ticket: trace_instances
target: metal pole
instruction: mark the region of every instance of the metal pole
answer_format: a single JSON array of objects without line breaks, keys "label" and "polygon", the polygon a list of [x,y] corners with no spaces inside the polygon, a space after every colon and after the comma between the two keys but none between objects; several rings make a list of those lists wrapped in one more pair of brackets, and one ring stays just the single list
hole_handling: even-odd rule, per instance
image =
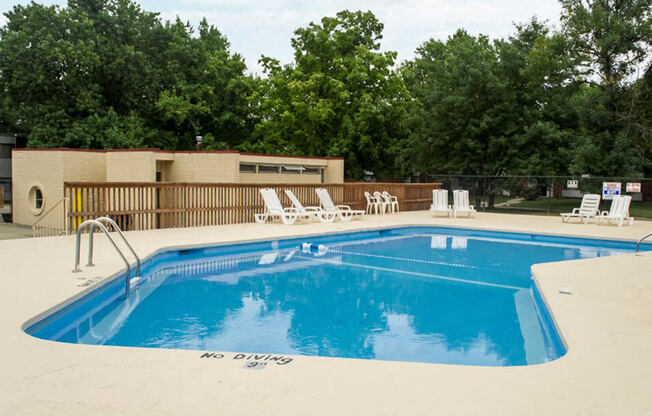
[{"label": "metal pole", "polygon": [[552,177],[550,177],[550,182],[546,181],[547,183],[547,191],[546,189],[547,195],[547,215],[550,216],[551,196],[552,198],[553,189],[552,189],[554,185]]},{"label": "metal pole", "polygon": [[[94,266],[93,261],[94,235],[96,223],[94,222],[90,224],[89,233],[89,243],[88,258],[87,267],[92,267]],[[98,220],[93,220],[96,221]]]}]

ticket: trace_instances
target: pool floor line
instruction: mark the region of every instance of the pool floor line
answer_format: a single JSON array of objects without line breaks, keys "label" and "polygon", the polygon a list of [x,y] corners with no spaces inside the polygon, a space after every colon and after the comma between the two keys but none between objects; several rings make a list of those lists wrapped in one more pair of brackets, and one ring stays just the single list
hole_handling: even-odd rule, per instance
[{"label": "pool floor line", "polygon": [[341,250],[337,248],[333,248],[326,246],[329,250],[329,251],[334,253],[366,257],[373,258],[377,258],[389,260],[394,260],[417,263],[439,265],[441,266],[454,267],[466,269],[475,270],[504,273],[513,275],[522,276],[522,273],[501,269],[494,269],[485,267],[455,263],[429,260],[413,259],[402,257],[391,256],[347,251]]},{"label": "pool floor line", "polygon": [[466,284],[499,288],[503,289],[520,291],[521,290],[527,290],[530,288],[518,287],[514,286],[491,283],[474,281],[470,280],[430,274],[393,269],[383,267],[364,265],[340,261],[335,262],[327,259],[320,259],[313,257],[307,257],[299,255],[297,258],[308,259],[314,261],[338,265],[345,265],[353,267],[383,271],[410,275],[450,281]]}]

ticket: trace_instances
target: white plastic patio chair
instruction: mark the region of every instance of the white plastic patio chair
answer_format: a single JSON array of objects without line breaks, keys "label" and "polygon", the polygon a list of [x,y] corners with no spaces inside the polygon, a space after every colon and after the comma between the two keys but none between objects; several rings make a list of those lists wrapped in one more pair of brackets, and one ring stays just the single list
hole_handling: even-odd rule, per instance
[{"label": "white plastic patio chair", "polygon": [[364,215],[365,211],[363,210],[353,210],[347,205],[335,205],[332,200],[328,192],[325,188],[317,188],[316,192],[320,200],[321,207],[327,212],[336,214],[337,218],[343,221],[349,221],[358,216]]},{"label": "white plastic patio chair", "polygon": [[390,212],[395,213],[395,212],[399,212],[399,204],[398,199],[396,196],[390,195],[387,191],[383,191],[381,194],[390,208]]},{"label": "white plastic patio chair", "polygon": [[448,190],[442,189],[436,189],[432,191],[433,199],[433,203],[431,204],[430,211],[434,216],[439,213],[443,213],[450,217],[452,214],[452,207],[448,203]]},{"label": "white plastic patio chair", "polygon": [[279,198],[274,189],[263,188],[260,189],[260,193],[263,198],[265,206],[265,210],[263,213],[255,214],[254,213],[255,221],[259,223],[264,223],[276,219],[280,219],[284,224],[289,225],[294,224],[297,219],[309,219],[310,215],[307,213],[300,213],[294,208],[283,208]]},{"label": "white plastic patio chair", "polygon": [[307,213],[311,219],[320,221],[324,223],[330,223],[334,221],[336,216],[334,213],[329,213],[325,211],[320,207],[315,206],[311,206],[305,207],[290,189],[285,189],[285,193],[292,203],[292,207],[296,209],[300,213]]},{"label": "white plastic patio chair", "polygon": [[469,194],[468,190],[453,190],[453,197],[454,201],[452,210],[453,214],[453,217],[457,217],[458,214],[468,214],[469,217],[473,216],[476,212],[474,206],[469,204]]},{"label": "white plastic patio chair", "polygon": [[388,208],[388,204],[385,199],[380,192],[376,191],[372,193],[374,198],[375,198],[379,205],[381,210],[381,213],[384,214],[387,212]]},{"label": "white plastic patio chair", "polygon": [[614,195],[611,203],[610,210],[601,212],[597,219],[598,224],[602,224],[603,222],[610,223],[616,223],[620,227],[625,222],[632,226],[634,218],[629,216],[629,209],[631,202],[631,196],[627,195],[624,196]]},{"label": "white plastic patio chair", "polygon": [[364,194],[367,203],[365,211],[365,214],[371,214],[373,210],[374,215],[375,214],[379,214],[380,210],[380,204],[370,193],[365,191]]},{"label": "white plastic patio chair", "polygon": [[560,213],[563,222],[568,222],[572,218],[579,218],[581,222],[586,224],[591,218],[595,218],[600,214],[599,207],[601,196],[598,194],[585,194],[582,199],[581,204],[579,208],[574,208],[571,213]]}]

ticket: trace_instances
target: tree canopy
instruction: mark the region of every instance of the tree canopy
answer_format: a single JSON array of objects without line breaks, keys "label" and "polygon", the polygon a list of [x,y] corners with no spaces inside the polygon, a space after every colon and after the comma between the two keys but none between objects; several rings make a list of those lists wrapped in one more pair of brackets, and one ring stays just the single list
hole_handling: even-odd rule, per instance
[{"label": "tree canopy", "polygon": [[383,25],[371,11],[343,11],[297,29],[290,41],[295,54],[292,62],[282,63],[273,57],[261,56],[263,76],[249,75],[242,56],[232,51],[226,37],[204,19],[196,28],[180,20],[166,21],[130,0],[70,0],[66,8],[35,3],[16,6],[5,14],[7,21],[0,29],[0,130],[27,136],[29,147],[115,148],[154,147],[179,150],[194,148],[196,135],[203,135],[206,149],[229,149],[284,154],[345,157],[346,177],[357,178],[372,170],[380,180],[431,174],[534,174],[649,175],[652,170],[652,19],[652,0],[560,0],[562,11],[559,29],[536,19],[515,26],[513,34],[502,40],[471,34],[461,28],[444,40],[431,39],[416,47],[415,58],[398,64],[396,52],[382,50]]},{"label": "tree canopy", "polygon": [[169,149],[185,149],[194,145],[194,135],[207,131],[217,140],[233,146],[248,137],[251,126],[248,122],[247,98],[251,90],[251,80],[244,75],[245,66],[241,56],[229,52],[227,39],[204,20],[200,23],[198,36],[194,36],[193,28],[181,21],[162,23],[156,14],[144,11],[135,3],[125,0],[73,0],[66,8],[48,7],[33,3],[28,6],[16,6],[6,14],[8,22],[0,31],[0,88],[3,92],[1,105],[4,118],[15,132],[27,134],[30,146],[49,147],[110,148],[154,146]]},{"label": "tree canopy", "polygon": [[264,57],[262,61],[268,78],[261,82],[257,97],[260,120],[256,127],[248,148],[266,152],[307,154],[318,156],[345,156],[347,176],[360,177],[365,169],[386,175],[395,172],[394,151],[404,134],[401,122],[405,115],[407,91],[399,75],[392,70],[396,57],[396,52],[379,52],[383,26],[372,13],[342,11],[334,17],[324,17],[319,24],[312,23],[306,28],[298,29],[292,41],[295,59],[293,64],[283,65],[271,58]]}]

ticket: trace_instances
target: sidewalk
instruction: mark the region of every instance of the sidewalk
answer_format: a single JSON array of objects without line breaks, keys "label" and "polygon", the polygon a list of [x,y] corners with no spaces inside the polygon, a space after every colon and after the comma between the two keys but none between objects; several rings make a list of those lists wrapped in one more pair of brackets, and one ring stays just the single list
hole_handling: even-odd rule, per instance
[{"label": "sidewalk", "polygon": [[4,240],[26,238],[32,238],[32,232],[31,227],[9,223],[5,223],[0,221],[0,240]]}]

